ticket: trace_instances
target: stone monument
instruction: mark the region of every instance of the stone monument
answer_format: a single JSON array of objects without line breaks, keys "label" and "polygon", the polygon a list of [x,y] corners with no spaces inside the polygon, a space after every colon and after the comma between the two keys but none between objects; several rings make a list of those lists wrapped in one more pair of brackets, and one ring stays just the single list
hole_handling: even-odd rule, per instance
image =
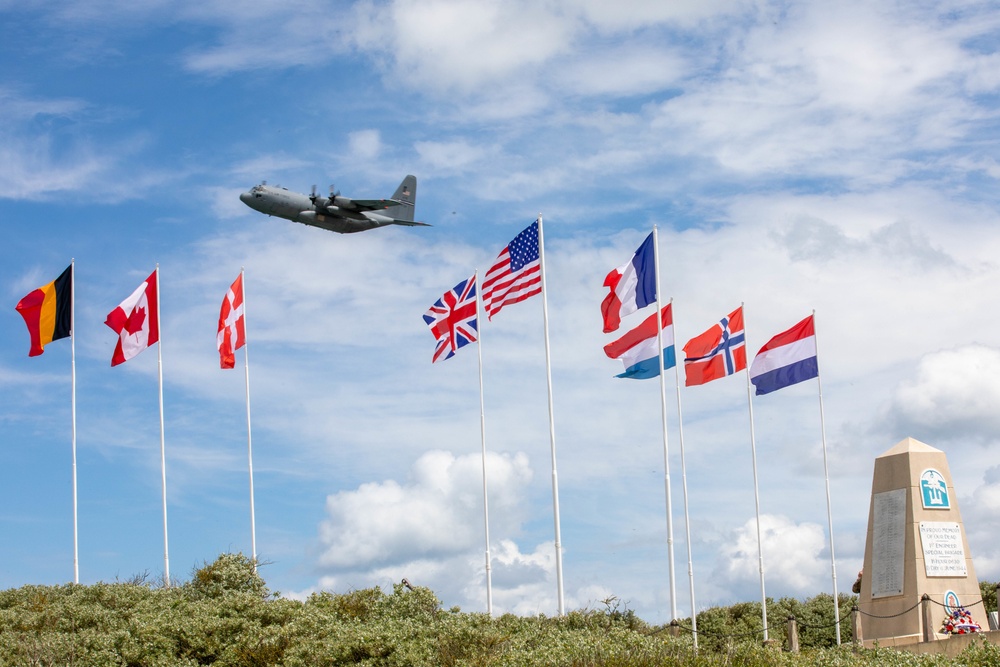
[{"label": "stone monument", "polygon": [[866,544],[859,602],[863,640],[869,647],[876,639],[881,646],[905,644],[922,641],[924,628],[920,601],[925,594],[931,598],[930,629],[935,639],[943,639],[942,623],[950,609],[966,607],[985,629],[986,616],[981,603],[981,596],[945,453],[912,438],[906,438],[875,459]]}]

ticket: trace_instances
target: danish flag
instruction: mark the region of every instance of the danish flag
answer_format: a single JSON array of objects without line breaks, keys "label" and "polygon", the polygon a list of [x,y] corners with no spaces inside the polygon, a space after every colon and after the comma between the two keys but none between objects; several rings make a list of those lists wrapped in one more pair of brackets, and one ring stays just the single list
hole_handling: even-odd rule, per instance
[{"label": "danish flag", "polygon": [[217,344],[220,355],[220,364],[222,369],[233,369],[235,364],[235,351],[246,344],[245,329],[243,283],[243,272],[239,276],[229,289],[222,303],[218,327]]}]

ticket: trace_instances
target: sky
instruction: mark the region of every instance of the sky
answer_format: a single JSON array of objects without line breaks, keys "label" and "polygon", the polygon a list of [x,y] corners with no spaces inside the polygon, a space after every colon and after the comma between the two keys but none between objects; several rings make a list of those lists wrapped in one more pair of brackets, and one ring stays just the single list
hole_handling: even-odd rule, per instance
[{"label": "sky", "polygon": [[[486,612],[482,431],[485,435],[494,613],[557,614],[552,448],[555,442],[565,609],[602,609],[616,603],[654,624],[672,617],[660,383],[616,379],[621,363],[604,357],[600,309],[604,278],[657,229],[662,297],[673,299],[675,335],[681,346],[743,303],[749,354],[815,310],[822,388],[813,380],[752,400],[766,595],[804,598],[833,590],[824,473],[828,468],[838,590],[848,592],[863,561],[874,458],[909,436],[946,452],[978,578],[1000,580],[1000,330],[995,303],[1000,265],[1000,11],[994,2],[972,0],[854,1],[450,0],[239,2],[229,0],[0,2],[5,37],[0,44],[0,282],[0,489],[0,588],[73,581],[72,359],[75,347],[80,582],[162,578],[164,571],[158,373],[161,355],[170,574],[178,582],[223,552],[251,553],[244,351],[233,370],[221,370],[215,343],[219,309],[228,286],[245,270],[256,538],[261,573],[271,590],[294,599],[409,581],[432,589],[446,608]],[[677,391],[670,373],[666,401],[676,604],[681,617],[704,608],[760,599],[749,413],[745,373]],[[481,326],[481,343],[433,365],[434,340],[421,316],[444,291],[490,265],[504,246],[540,215],[543,221],[552,401],[550,422],[542,296],[509,307]],[[258,214],[238,196],[262,180],[300,192],[334,188],[354,198],[387,198],[407,173],[418,176],[416,217],[432,227],[389,227],[346,236]],[[76,271],[76,332],[32,359],[17,300],[57,277],[73,259]],[[109,366],[117,338],[103,320],[159,265],[162,342],[121,366]],[[623,331],[649,312],[626,317]]]}]

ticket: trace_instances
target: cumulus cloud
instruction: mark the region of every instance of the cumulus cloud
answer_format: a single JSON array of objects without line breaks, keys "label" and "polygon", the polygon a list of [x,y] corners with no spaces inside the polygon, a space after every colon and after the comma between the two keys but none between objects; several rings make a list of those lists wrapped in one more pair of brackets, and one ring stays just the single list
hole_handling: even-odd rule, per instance
[{"label": "cumulus cloud", "polygon": [[[341,590],[345,588],[398,582],[402,578],[433,589],[440,598],[473,611],[486,605],[486,580],[483,526],[481,460],[480,455],[455,455],[441,450],[424,453],[413,465],[406,483],[389,480],[361,485],[358,489],[331,495],[327,501],[328,518],[320,525],[320,588]],[[526,553],[511,536],[519,534],[524,517],[524,491],[532,476],[526,455],[488,454],[491,548],[491,584],[495,613],[546,614],[558,608],[554,544],[545,540]],[[564,595],[570,608],[589,606],[611,595],[607,587],[589,583]]]},{"label": "cumulus cloud", "polygon": [[995,440],[1000,429],[1000,415],[996,408],[1000,401],[1000,349],[978,344],[969,344],[957,348],[931,353],[921,358],[915,372],[915,376],[900,383],[895,390],[888,409],[887,421],[893,425],[898,433],[918,433],[930,441],[972,437],[981,442]]},{"label": "cumulus cloud", "polygon": [[[806,522],[796,523],[786,516],[762,514],[760,518],[762,547],[765,576],[765,587],[770,595],[797,594],[801,591],[820,590],[824,587],[821,578],[828,566],[824,564],[822,556],[826,547],[824,529],[818,524]],[[752,518],[731,534],[730,544],[721,549],[722,565],[718,574],[730,581],[742,584],[759,581],[759,559],[756,521]]]},{"label": "cumulus cloud", "polygon": [[361,160],[372,160],[378,157],[382,147],[380,132],[376,129],[367,129],[350,133],[348,139],[348,148],[353,158]]},{"label": "cumulus cloud", "polygon": [[933,244],[923,232],[908,222],[898,221],[876,228],[863,238],[850,237],[841,227],[822,219],[803,217],[794,221],[782,229],[772,233],[773,237],[786,248],[790,259],[794,261],[804,261],[825,263],[838,257],[847,258],[864,253],[893,264],[904,262],[928,270],[954,267],[958,264],[951,256]]},{"label": "cumulus cloud", "polygon": [[[435,557],[452,557],[472,551],[483,541],[482,482],[481,459],[476,455],[457,456],[445,451],[431,451],[420,457],[412,467],[408,483],[401,484],[393,480],[361,485],[357,490],[337,493],[327,498],[327,518],[320,527],[320,538],[325,550],[319,559],[321,567],[350,569],[380,567]],[[517,528],[516,501],[531,477],[526,455],[487,454],[491,507],[494,511],[490,521],[501,535]]]}]

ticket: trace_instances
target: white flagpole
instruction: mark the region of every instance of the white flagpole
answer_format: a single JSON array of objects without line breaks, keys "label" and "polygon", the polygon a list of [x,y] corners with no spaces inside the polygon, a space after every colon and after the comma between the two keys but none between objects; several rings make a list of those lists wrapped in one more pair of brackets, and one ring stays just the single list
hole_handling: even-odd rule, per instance
[{"label": "white flagpole", "polygon": [[653,228],[654,256],[654,267],[656,278],[656,315],[658,358],[658,371],[661,396],[661,415],[663,438],[664,474],[666,505],[666,516],[668,559],[669,589],[671,605],[671,620],[677,619],[676,586],[676,580],[673,541],[672,502],[671,493],[666,403],[665,375],[663,371],[663,344],[660,287],[660,275],[657,228],[655,224]]},{"label": "white flagpole", "polygon": [[485,563],[487,606],[487,612],[490,617],[493,613],[492,596],[490,542],[489,529],[486,446],[485,412],[484,403],[483,378],[482,345],[481,310],[480,306],[481,296],[477,270],[474,277],[476,289],[476,300],[478,343],[480,406],[482,460],[484,522],[485,536]]},{"label": "white flagpole", "polygon": [[[691,606],[692,633],[694,649],[698,649],[698,639],[694,579],[689,508],[688,501],[688,491],[686,477],[686,471],[680,388],[680,375],[679,370],[681,362],[675,351],[675,377],[678,419],[679,442],[682,476],[683,497],[687,554],[687,560]],[[670,301],[673,316],[672,302],[672,297]],[[675,349],[676,351],[676,334],[675,336]]]},{"label": "white flagpole", "polygon": [[841,645],[841,635],[839,605],[834,540],[830,483],[827,454],[827,446],[825,432],[825,421],[822,392],[822,386],[818,366],[819,362],[818,339],[815,330],[815,309],[813,312],[814,337],[816,338],[817,356],[817,376],[823,455],[825,485],[828,514],[828,524],[833,592],[834,613],[837,645]]},{"label": "white flagpole", "polygon": [[158,352],[159,405],[160,423],[161,469],[163,516],[164,553],[164,583],[166,588],[170,588],[169,558],[167,520],[167,502],[165,460],[164,420],[163,399],[162,347],[162,339],[163,329],[160,314],[160,305],[162,293],[158,262],[155,268],[157,288],[157,324],[159,329]]},{"label": "white flagpole", "polygon": [[244,268],[241,267],[240,280],[243,293],[244,343],[246,409],[247,419],[248,455],[249,485],[250,505],[251,540],[252,557],[254,570],[255,572],[257,567],[257,557],[255,523],[254,493],[252,451],[250,396],[248,350],[246,291],[246,285],[244,277]]},{"label": "white flagpole", "polygon": [[547,293],[545,274],[544,250],[542,216],[540,213],[537,218],[539,238],[539,257],[543,310],[543,320],[548,390],[548,405],[550,429],[550,441],[555,538],[554,539],[556,563],[558,606],[559,615],[563,616],[565,612],[562,565],[562,553],[560,531],[560,524],[555,436],[553,416],[553,402],[548,319]]},{"label": "white flagpole", "polygon": [[71,405],[72,441],[72,481],[73,503],[73,543],[74,583],[79,584],[78,537],[77,465],[77,437],[76,414],[76,378],[75,345],[76,332],[75,327],[75,258],[71,259],[70,281],[71,285],[70,306],[71,370]]},{"label": "white flagpole", "polygon": [[[762,548],[760,509],[757,468],[751,389],[751,385],[749,373],[749,364],[745,369],[750,423],[750,439],[751,443],[754,487],[756,518],[756,526],[758,546],[759,569],[762,609],[763,640],[768,642],[768,631],[764,574],[764,564]],[[747,336],[746,315],[743,311],[744,329],[744,347],[745,351],[749,349]],[[744,305],[741,301],[741,310]]]}]

